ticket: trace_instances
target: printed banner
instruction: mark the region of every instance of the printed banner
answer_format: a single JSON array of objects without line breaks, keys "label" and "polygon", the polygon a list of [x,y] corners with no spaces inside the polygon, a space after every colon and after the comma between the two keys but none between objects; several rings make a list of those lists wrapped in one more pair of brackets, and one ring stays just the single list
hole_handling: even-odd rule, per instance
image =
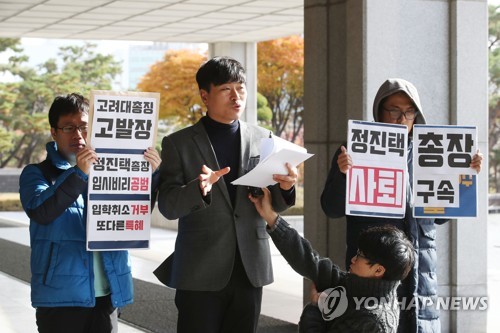
[{"label": "printed banner", "polygon": [[477,134],[476,127],[471,126],[431,125],[414,125],[413,132],[414,143],[413,150],[413,199],[414,203],[413,216],[418,217],[448,218],[477,217],[477,181],[476,170],[469,168],[473,156],[477,150]]},{"label": "printed banner", "polygon": [[149,248],[151,217],[151,166],[144,158],[144,151],[149,147],[155,147],[159,102],[159,93],[91,91],[89,123],[89,145],[95,149],[99,159],[91,170],[89,176],[87,219],[87,249],[95,251]]},{"label": "printed banner", "polygon": [[407,171],[407,141],[408,135],[407,126],[350,120],[348,126],[348,137],[347,150],[353,160],[353,167],[347,172],[346,193],[346,214],[351,215],[384,217],[391,218],[404,218],[406,207]]}]

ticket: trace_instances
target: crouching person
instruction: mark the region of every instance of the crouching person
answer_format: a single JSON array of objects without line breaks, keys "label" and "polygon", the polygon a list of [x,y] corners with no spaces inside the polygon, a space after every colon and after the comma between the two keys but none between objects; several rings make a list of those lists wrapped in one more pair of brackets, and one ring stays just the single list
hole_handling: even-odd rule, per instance
[{"label": "crouching person", "polygon": [[396,290],[401,280],[405,278],[413,265],[414,257],[414,248],[403,232],[392,226],[373,227],[360,234],[358,253],[352,258],[348,273],[342,270],[328,258],[320,257],[307,240],[303,238],[280,216],[272,208],[269,191],[264,188],[264,195],[260,197],[249,197],[259,213],[267,221],[267,230],[276,246],[286,260],[297,273],[311,280],[319,292],[326,291],[318,300],[319,305],[311,303],[305,307],[299,326],[300,332],[397,332],[399,312]]}]

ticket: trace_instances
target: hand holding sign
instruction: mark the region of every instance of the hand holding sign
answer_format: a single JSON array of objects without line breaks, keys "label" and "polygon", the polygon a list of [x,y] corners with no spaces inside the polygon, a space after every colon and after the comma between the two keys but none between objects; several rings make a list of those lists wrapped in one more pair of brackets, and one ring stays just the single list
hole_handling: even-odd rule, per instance
[{"label": "hand holding sign", "polygon": [[347,149],[343,146],[341,146],[341,152],[338,157],[337,163],[339,167],[339,169],[342,173],[346,174],[348,170],[352,168],[353,164],[351,156],[347,153]]}]

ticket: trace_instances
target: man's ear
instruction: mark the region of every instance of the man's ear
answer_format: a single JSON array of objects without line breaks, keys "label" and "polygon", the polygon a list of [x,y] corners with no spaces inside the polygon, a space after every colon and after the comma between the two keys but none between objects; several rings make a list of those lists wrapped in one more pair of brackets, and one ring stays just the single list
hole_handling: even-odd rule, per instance
[{"label": "man's ear", "polygon": [[208,102],[208,92],[206,90],[202,89],[199,90],[199,91],[201,99],[202,99],[202,101],[205,105],[206,106]]},{"label": "man's ear", "polygon": [[56,129],[55,129],[51,127],[50,131],[51,133],[52,139],[55,140],[56,138]]},{"label": "man's ear", "polygon": [[376,268],[374,273],[376,278],[382,278],[384,275],[386,270],[385,267],[379,264],[376,264]]}]

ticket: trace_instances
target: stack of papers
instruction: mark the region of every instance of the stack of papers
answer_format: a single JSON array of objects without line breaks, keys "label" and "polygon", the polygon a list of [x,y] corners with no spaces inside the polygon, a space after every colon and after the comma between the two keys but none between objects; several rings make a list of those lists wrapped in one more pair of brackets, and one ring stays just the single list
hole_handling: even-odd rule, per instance
[{"label": "stack of papers", "polygon": [[273,135],[271,138],[266,138],[261,140],[260,149],[260,161],[253,169],[243,176],[232,182],[233,185],[242,185],[262,188],[276,183],[273,179],[273,174],[287,175],[288,171],[285,164],[288,163],[293,166],[296,166],[314,155],[306,152],[308,151],[306,149],[283,139]]}]

